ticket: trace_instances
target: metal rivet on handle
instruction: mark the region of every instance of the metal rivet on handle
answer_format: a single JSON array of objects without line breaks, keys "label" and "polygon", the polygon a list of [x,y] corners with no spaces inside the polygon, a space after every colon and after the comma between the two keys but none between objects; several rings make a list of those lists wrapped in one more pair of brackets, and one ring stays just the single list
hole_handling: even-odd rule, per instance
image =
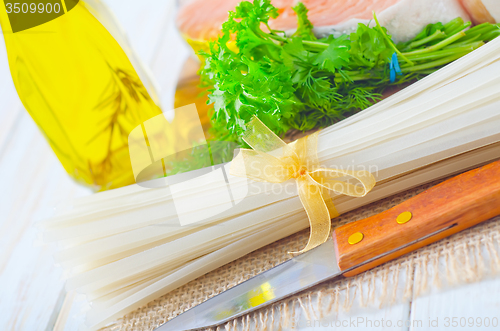
[{"label": "metal rivet on handle", "polygon": [[412,213],[408,211],[407,211],[398,215],[397,220],[396,220],[398,224],[402,224],[406,223],[412,219]]},{"label": "metal rivet on handle", "polygon": [[349,244],[353,245],[358,243],[363,239],[364,235],[360,232],[357,232],[349,236],[348,241]]}]

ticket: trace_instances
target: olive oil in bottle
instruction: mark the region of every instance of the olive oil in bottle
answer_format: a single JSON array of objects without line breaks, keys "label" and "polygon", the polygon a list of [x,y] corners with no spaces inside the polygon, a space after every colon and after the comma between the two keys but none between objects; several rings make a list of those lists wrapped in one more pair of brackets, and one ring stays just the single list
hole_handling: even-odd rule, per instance
[{"label": "olive oil in bottle", "polygon": [[138,65],[133,65],[134,58],[107,10],[98,0],[87,1],[69,0],[21,1],[0,0],[0,21],[5,41],[12,78],[21,101],[46,138],[65,169],[74,179],[97,190],[109,189],[135,183],[127,142],[130,131],[145,121],[161,113],[151,84]]}]

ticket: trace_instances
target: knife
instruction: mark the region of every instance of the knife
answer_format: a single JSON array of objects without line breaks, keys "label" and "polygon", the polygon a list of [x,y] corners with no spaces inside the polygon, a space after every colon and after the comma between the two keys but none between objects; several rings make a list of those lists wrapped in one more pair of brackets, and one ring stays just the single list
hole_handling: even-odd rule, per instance
[{"label": "knife", "polygon": [[307,252],[293,258],[244,282],[188,310],[158,327],[155,331],[169,331],[190,330],[217,326],[243,315],[283,299],[327,280],[353,276],[487,220],[500,214],[500,160],[447,180],[423,192],[388,210],[368,218],[344,225],[335,229],[331,238],[325,243]]}]

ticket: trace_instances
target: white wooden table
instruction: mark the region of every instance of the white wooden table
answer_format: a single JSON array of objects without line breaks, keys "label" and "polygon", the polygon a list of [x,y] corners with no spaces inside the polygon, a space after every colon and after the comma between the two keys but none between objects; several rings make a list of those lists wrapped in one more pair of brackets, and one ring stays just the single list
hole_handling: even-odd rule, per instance
[{"label": "white wooden table", "polygon": [[[73,293],[67,294],[62,280],[62,270],[54,266],[52,256],[55,248],[40,242],[37,238],[36,222],[50,215],[54,206],[66,199],[91,194],[89,190],[77,185],[69,178],[19,100],[11,79],[7,61],[4,42],[0,42],[0,216],[0,311],[0,330],[78,330],[82,328],[83,313],[80,309],[83,298]],[[470,327],[445,327],[445,318],[500,318],[500,279],[468,285],[449,291],[415,299],[407,304],[398,305],[385,309],[361,309],[328,317],[323,321],[325,326],[307,327],[304,323],[303,330],[449,330],[478,330]],[[130,41],[137,54],[151,71],[159,87],[162,106],[165,110],[172,106],[175,86],[182,64],[189,54],[187,49],[176,32],[173,19],[175,4],[173,0],[105,0],[127,33]],[[370,327],[362,323],[336,328],[331,321],[357,319],[387,321],[384,325]],[[485,330],[500,329],[491,326]],[[436,318],[439,326],[435,327]]]}]

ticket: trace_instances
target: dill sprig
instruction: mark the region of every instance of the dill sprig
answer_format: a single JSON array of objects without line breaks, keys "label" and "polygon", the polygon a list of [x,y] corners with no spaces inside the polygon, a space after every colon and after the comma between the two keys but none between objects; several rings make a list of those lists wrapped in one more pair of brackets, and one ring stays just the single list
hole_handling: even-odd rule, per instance
[{"label": "dill sprig", "polygon": [[137,112],[129,110],[137,107],[144,102],[151,103],[153,102],[145,88],[137,76],[120,68],[114,68],[108,65],[112,78],[100,97],[99,102],[94,109],[95,111],[104,112],[108,115],[103,117],[102,127],[93,135],[86,144],[90,144],[99,139],[106,144],[106,154],[100,163],[92,164],[89,162],[88,166],[95,178],[99,177],[115,168],[120,167],[120,165],[113,161],[115,154],[120,153],[128,149],[128,136],[130,132],[130,123],[135,123],[140,122]]}]

